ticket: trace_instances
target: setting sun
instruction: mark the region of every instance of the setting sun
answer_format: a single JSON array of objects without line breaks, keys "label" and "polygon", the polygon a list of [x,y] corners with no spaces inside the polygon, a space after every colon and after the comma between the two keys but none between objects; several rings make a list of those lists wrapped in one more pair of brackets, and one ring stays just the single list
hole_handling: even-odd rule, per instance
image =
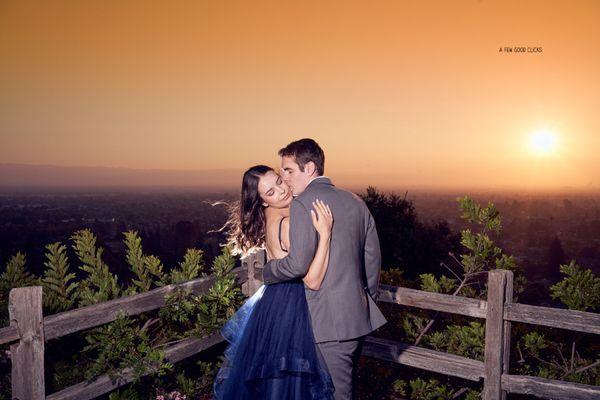
[{"label": "setting sun", "polygon": [[530,148],[534,153],[539,154],[549,154],[555,152],[557,147],[557,135],[553,132],[545,129],[541,129],[533,133],[530,137]]}]

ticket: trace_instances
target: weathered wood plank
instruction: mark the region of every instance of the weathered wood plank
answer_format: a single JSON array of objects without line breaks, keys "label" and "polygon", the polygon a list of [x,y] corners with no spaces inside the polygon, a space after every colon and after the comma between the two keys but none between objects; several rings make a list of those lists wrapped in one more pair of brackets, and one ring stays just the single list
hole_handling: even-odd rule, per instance
[{"label": "weathered wood plank", "polygon": [[[132,382],[133,378],[133,370],[127,369],[122,372],[121,377],[118,381],[112,381],[107,375],[103,375],[90,382],[82,382],[69,387],[46,397],[47,400],[87,400],[95,398],[101,395],[112,391],[128,383]],[[171,346],[165,350],[166,358],[170,363],[175,363],[196,354],[217,344],[224,340],[218,333],[202,338],[190,338]]]},{"label": "weathered wood plank", "polygon": [[485,370],[483,400],[499,400],[503,397],[502,392],[501,379],[503,368],[504,349],[503,348],[504,340],[503,336],[504,330],[503,312],[504,307],[506,280],[506,275],[507,271],[499,270],[493,270],[488,272],[488,286],[487,311],[485,331],[485,353],[484,358]]},{"label": "weathered wood plank", "polygon": [[367,336],[362,351],[362,355],[366,356],[439,373],[458,377],[474,381],[479,381],[483,376],[484,366],[483,362],[459,356],[402,343],[400,343],[389,340]]},{"label": "weathered wood plank", "polygon": [[19,333],[16,327],[12,326],[8,326],[0,329],[0,345],[18,340],[19,338]]},{"label": "weathered wood plank", "polygon": [[[504,375],[509,373],[510,360],[511,340],[511,322],[504,319],[503,326],[503,358],[502,363],[503,367],[502,372]],[[513,271],[506,271],[506,281],[504,293],[504,305],[512,303],[513,299]],[[507,394],[506,390],[502,390],[501,395],[501,400],[506,400],[506,396]]]},{"label": "weathered wood plank", "polygon": [[9,294],[9,312],[11,325],[17,328],[20,337],[20,341],[11,345],[12,373],[11,377],[12,399],[43,400],[45,397],[44,364],[44,337],[42,307],[42,286],[35,286],[12,289]]},{"label": "weathered wood plank", "polygon": [[512,375],[504,374],[502,377],[502,385],[508,392],[533,395],[541,398],[571,400],[583,400],[600,399],[600,386],[594,386],[562,381],[546,379],[538,377],[517,375]]},{"label": "weathered wood plank", "polygon": [[485,318],[486,314],[486,301],[459,296],[428,292],[408,288],[398,287],[380,284],[378,301],[393,303],[408,306],[450,313],[464,315],[479,318]]},{"label": "weathered wood plank", "polygon": [[247,280],[242,286],[242,291],[245,295],[250,296],[255,293],[262,283],[262,266],[264,265],[266,258],[266,252],[262,250],[249,255],[249,256],[242,258],[242,267],[247,273]]},{"label": "weathered wood plank", "polygon": [[573,310],[536,306],[517,303],[506,304],[504,318],[511,321],[528,323],[576,331],[596,334],[600,334],[600,314]]}]

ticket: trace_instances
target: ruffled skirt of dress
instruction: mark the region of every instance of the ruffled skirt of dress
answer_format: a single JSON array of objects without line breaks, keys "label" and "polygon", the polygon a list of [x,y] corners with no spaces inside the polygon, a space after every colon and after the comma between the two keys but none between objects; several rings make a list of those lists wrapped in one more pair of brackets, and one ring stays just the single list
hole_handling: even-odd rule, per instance
[{"label": "ruffled skirt of dress", "polygon": [[216,399],[267,399],[271,400],[332,399],[333,385],[325,363],[315,343],[303,284],[299,281],[290,281],[271,285],[261,286],[223,327],[220,334],[230,343],[225,352],[225,360],[215,380],[214,389]]}]

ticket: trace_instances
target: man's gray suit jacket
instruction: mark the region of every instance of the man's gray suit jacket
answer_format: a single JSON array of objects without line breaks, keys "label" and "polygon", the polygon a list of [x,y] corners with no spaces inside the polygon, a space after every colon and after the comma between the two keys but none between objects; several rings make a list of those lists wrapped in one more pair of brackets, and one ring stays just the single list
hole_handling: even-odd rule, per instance
[{"label": "man's gray suit jacket", "polygon": [[305,291],[312,322],[312,326],[316,342],[338,341],[354,339],[367,334],[378,328],[387,322],[374,301],[377,297],[381,264],[380,247],[374,220],[365,203],[355,194],[335,187],[327,177],[319,177],[310,182],[305,191],[292,201],[290,212],[290,250],[287,257],[271,260],[264,266],[263,275],[265,285],[301,278],[305,275],[314,257],[319,236],[313,226],[310,214],[313,200],[319,199],[328,204],[332,211],[334,219],[328,268],[319,292],[305,287]]}]

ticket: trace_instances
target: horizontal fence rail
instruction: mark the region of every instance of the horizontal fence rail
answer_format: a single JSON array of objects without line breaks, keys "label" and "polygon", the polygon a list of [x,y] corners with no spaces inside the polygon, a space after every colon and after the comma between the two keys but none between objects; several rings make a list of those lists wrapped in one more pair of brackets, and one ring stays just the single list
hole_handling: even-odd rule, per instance
[{"label": "horizontal fence rail", "polygon": [[[132,382],[134,378],[134,374],[131,367],[120,372],[118,381],[114,381],[106,374],[98,377],[90,382],[82,382],[69,387],[46,397],[47,400],[87,400],[92,399],[114,390],[128,383]],[[165,349],[165,358],[167,362],[175,363],[205,350],[225,340],[217,333],[203,338],[189,338],[184,340]]]},{"label": "horizontal fence rail", "polygon": [[600,314],[580,311],[553,308],[514,303],[506,305],[504,312],[504,318],[509,321],[526,323],[569,330],[595,334],[600,334]]},{"label": "horizontal fence rail", "polygon": [[600,399],[600,388],[597,386],[593,386],[570,382],[554,380],[531,376],[527,376],[502,374],[502,387],[506,389],[510,393],[527,394],[550,399],[588,400],[596,399]]},{"label": "horizontal fence rail", "polygon": [[477,360],[424,348],[417,346],[401,343],[390,340],[369,336],[365,339],[362,354],[370,357],[388,361],[430,371],[474,381],[479,381],[484,375],[484,363]]},{"label": "horizontal fence rail", "polygon": [[487,301],[475,299],[459,296],[454,296],[445,294],[429,292],[407,288],[390,286],[381,284],[379,290],[379,296],[376,301],[385,302],[425,309],[462,315],[479,318],[486,318]]}]

